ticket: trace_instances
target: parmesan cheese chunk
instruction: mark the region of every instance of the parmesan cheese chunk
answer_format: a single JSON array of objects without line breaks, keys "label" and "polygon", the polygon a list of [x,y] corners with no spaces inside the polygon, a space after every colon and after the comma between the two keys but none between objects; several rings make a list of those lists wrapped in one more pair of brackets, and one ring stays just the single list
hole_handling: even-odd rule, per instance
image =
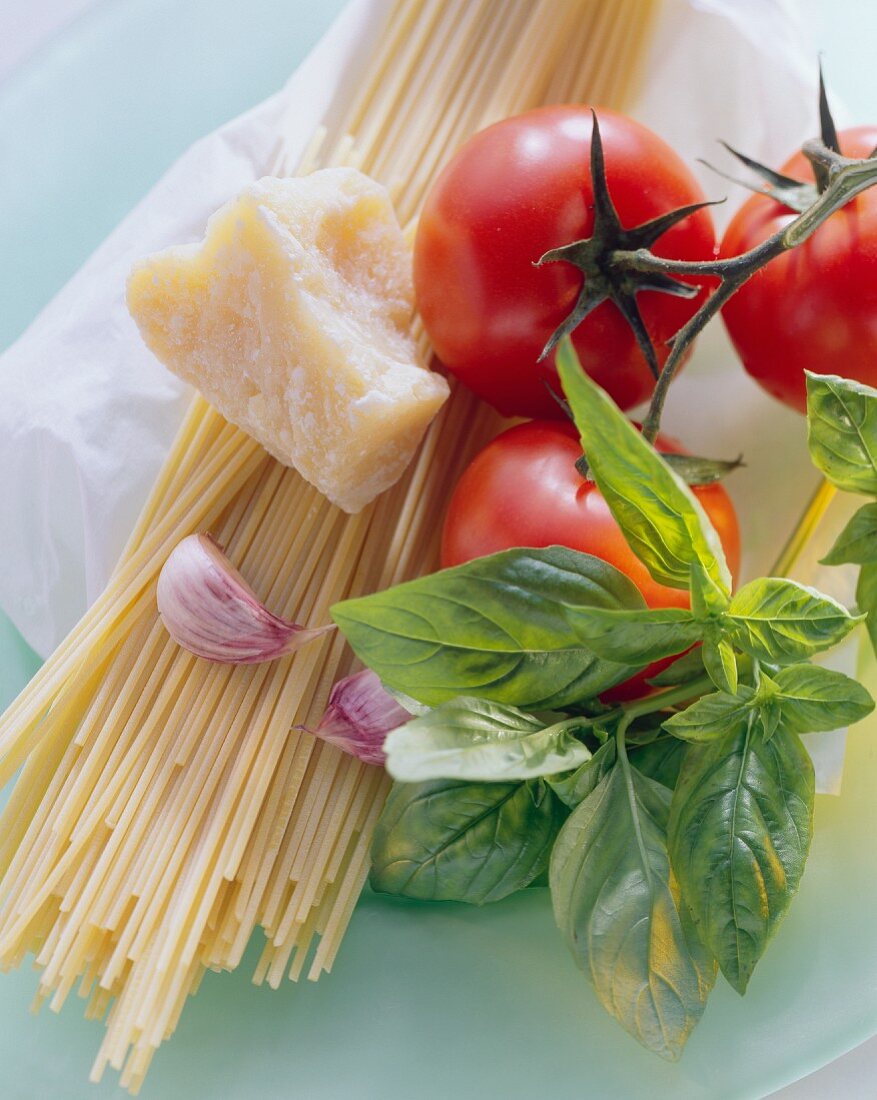
[{"label": "parmesan cheese chunk", "polygon": [[128,306],[148,346],[169,369],[199,389],[225,417],[255,437],[274,457],[291,466],[346,512],[356,512],[398,479],[449,391],[445,379],[420,365],[408,329],[413,306],[411,258],[385,189],[355,169],[337,168],[294,179],[261,179],[211,217],[203,244],[169,248],[138,263],[128,281]]}]

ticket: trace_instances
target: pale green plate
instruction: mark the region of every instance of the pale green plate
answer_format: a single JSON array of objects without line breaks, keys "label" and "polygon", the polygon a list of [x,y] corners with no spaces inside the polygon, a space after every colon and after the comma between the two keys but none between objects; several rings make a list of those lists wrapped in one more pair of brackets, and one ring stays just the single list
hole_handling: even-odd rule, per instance
[{"label": "pale green plate", "polygon": [[[843,798],[819,800],[815,845],[799,899],[743,999],[720,985],[681,1064],[671,1066],[645,1054],[604,1016],[554,930],[546,892],[537,890],[484,910],[399,903],[366,895],[355,915],[334,974],[317,984],[257,990],[249,982],[254,953],[235,975],[211,975],[186,1010],[175,1038],[159,1053],[143,1094],[149,1100],[447,1100],[523,1100],[528,1097],[679,1100],[761,1096],[853,1047],[877,1027],[877,758],[865,729],[852,736]],[[12,340],[104,235],[192,140],[276,89],[340,8],[340,0],[114,0],[102,4],[0,90],[0,348]],[[35,975],[26,971],[0,977],[0,1095],[6,1100],[75,1100],[120,1095],[111,1076],[97,1090],[85,1081],[102,1029],[84,1021],[75,998],[61,1016],[27,1014]],[[0,703],[9,699],[37,666],[6,622],[0,623]]]}]

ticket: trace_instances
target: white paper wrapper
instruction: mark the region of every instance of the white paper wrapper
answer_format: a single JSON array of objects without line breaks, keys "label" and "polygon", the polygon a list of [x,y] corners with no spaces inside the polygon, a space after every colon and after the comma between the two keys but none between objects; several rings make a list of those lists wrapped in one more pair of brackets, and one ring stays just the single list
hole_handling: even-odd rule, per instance
[{"label": "white paper wrapper", "polygon": [[[200,238],[209,214],[247,183],[272,170],[281,147],[292,164],[317,126],[340,112],[388,16],[385,0],[354,0],[280,93],[191,147],[0,360],[0,561],[0,604],[37,653],[50,653],[103,588],[172,439],[190,395],[145,349],[124,305],[125,280],[133,260],[152,250]],[[666,138],[695,169],[710,196],[731,195],[717,220],[723,224],[743,193],[694,162],[701,155],[730,167],[716,141],[719,137],[769,163],[778,163],[815,130],[815,60],[805,51],[791,4],[778,0],[665,0],[648,56],[645,81],[630,112]],[[768,399],[743,373],[722,335],[713,325],[671,397],[665,425],[695,451],[723,458],[744,451],[748,465],[728,483],[744,523],[745,570],[767,569],[783,534],[792,526],[817,479],[807,458],[801,419]],[[820,788],[837,789],[842,761],[842,740],[826,738],[819,756]]]}]

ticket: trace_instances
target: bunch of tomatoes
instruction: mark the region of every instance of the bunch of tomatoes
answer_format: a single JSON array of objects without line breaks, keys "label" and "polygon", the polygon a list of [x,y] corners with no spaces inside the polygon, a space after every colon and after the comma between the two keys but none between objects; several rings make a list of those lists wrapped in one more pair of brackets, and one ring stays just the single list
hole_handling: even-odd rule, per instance
[{"label": "bunch of tomatoes", "polygon": [[[569,263],[536,264],[544,253],[592,235],[594,198],[589,165],[593,121],[590,109],[578,106],[551,106],[502,121],[476,134],[447,165],[424,204],[415,246],[414,269],[418,306],[436,355],[447,371],[504,415],[529,419],[501,433],[477,455],[454,490],[443,528],[442,566],[451,566],[510,547],[564,545],[608,561],[634,580],[650,607],[686,606],[689,594],[657,584],[630,550],[596,487],[575,469],[580,450],[577,433],[564,414],[552,357],[539,358],[549,338],[571,311],[582,288],[582,273]],[[804,371],[832,372],[877,385],[877,193],[869,190],[838,211],[802,246],[781,256],[756,273],[725,305],[722,316],[746,370],[773,396],[802,412],[805,406]],[[622,226],[631,227],[705,198],[693,176],[667,143],[636,122],[613,111],[599,110],[608,190]],[[656,380],[630,326],[614,303],[606,300],[574,330],[572,340],[584,368],[625,411],[648,400]],[[689,261],[739,255],[760,243],[797,214],[767,195],[752,195],[734,217],[718,249],[709,210],[698,209],[666,231],[651,248],[656,257]],[[639,310],[662,367],[673,336],[694,314],[712,288],[705,282],[690,299],[643,289],[636,297]],[[720,484],[693,488],[721,538],[735,580],[739,566],[740,538],[734,507]],[[840,134],[841,151],[848,156],[868,156],[877,144],[877,128],[863,127]],[[641,695],[660,666],[653,666],[613,691],[613,700]],[[810,163],[799,152],[782,168],[785,175],[812,182]],[[658,436],[658,450],[682,452],[676,441]]]}]

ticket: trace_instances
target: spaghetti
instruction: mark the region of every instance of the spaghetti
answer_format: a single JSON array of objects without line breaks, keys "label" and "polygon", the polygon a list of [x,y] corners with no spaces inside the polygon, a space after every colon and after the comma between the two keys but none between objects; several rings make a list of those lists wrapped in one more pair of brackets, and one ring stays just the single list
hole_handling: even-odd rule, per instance
[{"label": "spaghetti", "polygon": [[[399,483],[357,516],[346,516],[196,397],[108,588],[0,721],[0,782],[25,764],[0,822],[0,966],[10,969],[32,952],[41,971],[37,1000],[58,1010],[77,983],[91,1017],[107,1017],[107,1031],[92,1074],[96,1081],[109,1063],[133,1092],[139,1089],[156,1048],[171,1032],[206,969],[234,969],[257,926],[267,939],[254,979],[277,987],[285,974],[313,978],[330,969],[367,874],[369,841],[389,785],[384,774],[295,729],[317,724],[333,683],[349,671],[353,659],[340,636],[323,639],[272,665],[225,667],[202,662],[177,648],[156,618],[154,592],[157,573],[175,543],[192,531],[210,529],[273,610],[300,623],[324,624],[334,602],[384,587],[435,568],[437,523],[450,488],[494,424],[493,414],[457,391],[433,424],[414,462]],[[401,221],[412,223],[435,172],[465,137],[485,124],[544,102],[591,100],[622,107],[630,94],[653,11],[652,0],[397,0],[356,101],[341,125],[317,139],[298,166],[281,155],[272,169],[279,174],[350,162],[390,186]]]}]

